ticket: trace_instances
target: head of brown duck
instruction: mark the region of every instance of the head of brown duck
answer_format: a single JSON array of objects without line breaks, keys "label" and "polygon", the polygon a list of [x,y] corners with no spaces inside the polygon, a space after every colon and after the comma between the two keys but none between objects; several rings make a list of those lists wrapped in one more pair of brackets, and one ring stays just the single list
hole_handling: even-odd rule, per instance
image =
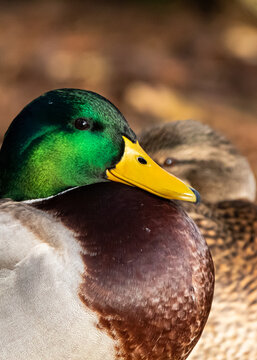
[{"label": "head of brown duck", "polygon": [[208,126],[192,120],[186,120],[167,123],[152,128],[141,134],[140,142],[144,149],[149,153],[152,158],[164,168],[199,190],[202,200],[209,202],[216,202],[225,200],[244,199],[252,201],[255,199],[256,185],[254,175],[247,160],[235,147],[231,142]]}]

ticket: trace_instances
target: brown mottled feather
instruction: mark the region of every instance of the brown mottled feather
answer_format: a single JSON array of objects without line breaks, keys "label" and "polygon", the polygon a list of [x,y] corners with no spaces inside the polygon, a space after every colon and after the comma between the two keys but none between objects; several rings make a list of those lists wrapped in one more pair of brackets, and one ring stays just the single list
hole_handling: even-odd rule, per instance
[{"label": "brown mottled feather", "polygon": [[[160,126],[142,134],[142,142],[149,154],[161,164],[167,158],[180,159],[165,169],[194,185],[197,189],[201,188],[201,195],[203,202],[197,206],[192,206],[183,202],[184,207],[197,224],[211,250],[215,267],[215,292],[211,313],[200,341],[190,356],[190,360],[242,360],[257,359],[257,214],[257,206],[249,201],[236,199],[255,199],[255,179],[247,161],[228,140],[216,133],[209,127],[194,121],[181,121]],[[222,199],[233,199],[228,201],[219,201]]]},{"label": "brown mottled feather", "polygon": [[207,246],[194,224],[177,203],[166,201],[143,191],[118,184],[109,183],[79,188],[43,202],[36,207],[55,214],[66,226],[75,231],[77,238],[84,250],[82,255],[85,266],[85,270],[81,284],[79,296],[86,306],[95,311],[99,317],[98,327],[109,334],[116,342],[116,358],[126,360],[184,360],[198,341],[208,316],[212,299],[214,279],[212,261]]},{"label": "brown mottled feather", "polygon": [[210,248],[214,259],[216,278],[215,295],[211,313],[204,333],[198,346],[192,354],[189,360],[204,359],[220,359],[225,360],[230,358],[236,360],[257,358],[257,346],[256,342],[257,336],[257,206],[246,201],[227,201],[212,205],[203,204],[195,208],[186,206],[189,213],[198,225]]}]

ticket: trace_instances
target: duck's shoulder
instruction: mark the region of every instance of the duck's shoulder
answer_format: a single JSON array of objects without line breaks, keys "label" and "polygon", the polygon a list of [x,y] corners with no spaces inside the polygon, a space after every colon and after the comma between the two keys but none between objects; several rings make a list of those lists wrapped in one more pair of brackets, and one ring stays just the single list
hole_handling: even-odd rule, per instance
[{"label": "duck's shoulder", "polygon": [[[243,200],[234,200],[232,201],[227,201],[219,202],[216,206],[216,210],[220,217],[222,217],[227,224],[231,224],[231,226],[235,225],[239,225],[250,226],[253,230],[257,231],[256,225],[257,221],[257,208],[256,204],[249,201]],[[241,231],[250,230],[247,228],[242,228]]]},{"label": "duck's shoulder", "polygon": [[230,230],[236,233],[249,232],[256,234],[257,230],[257,208],[256,204],[246,200],[231,200],[227,201],[224,201],[212,204],[208,203],[203,203],[198,206],[193,207],[189,205],[185,205],[187,212],[197,221],[199,225],[204,228],[211,224],[219,227],[229,231]]},{"label": "duck's shoulder", "polygon": [[252,249],[252,251],[256,256],[257,252],[257,205],[247,200],[232,200],[230,201],[224,201],[213,204],[203,203],[198,206],[194,207],[186,205],[186,210],[194,220],[196,222],[212,251],[215,252],[215,249],[225,249],[234,247],[235,252],[239,251],[239,247],[244,254],[243,249]]},{"label": "duck's shoulder", "polygon": [[250,261],[251,263],[256,262],[257,256],[257,208],[256,204],[248,201],[240,200],[236,200],[232,201],[227,201],[218,203],[216,211],[219,217],[224,222],[224,227],[228,233],[227,246],[235,248],[235,254],[240,254],[240,258],[246,261]]},{"label": "duck's shoulder", "polygon": [[65,232],[69,232],[57,220],[54,216],[40,210],[28,204],[21,202],[16,202],[9,199],[0,199],[0,270],[5,269],[12,270],[19,262],[23,260],[38,246],[44,244],[47,246],[59,247]]},{"label": "duck's shoulder", "polygon": [[211,221],[209,222],[221,223],[225,225],[236,223],[245,222],[249,223],[253,227],[257,220],[257,205],[254,203],[247,200],[228,200],[219,202],[216,203],[202,202],[196,206],[189,203],[184,203],[183,206],[184,210],[192,216],[195,220],[204,219]]}]

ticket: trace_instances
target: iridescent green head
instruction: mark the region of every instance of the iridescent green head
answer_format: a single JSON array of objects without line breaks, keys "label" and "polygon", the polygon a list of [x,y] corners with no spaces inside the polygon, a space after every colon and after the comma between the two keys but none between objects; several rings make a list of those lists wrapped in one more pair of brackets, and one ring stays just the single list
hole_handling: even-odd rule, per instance
[{"label": "iridescent green head", "polygon": [[118,109],[102,96],[92,92],[74,89],[61,89],[48,92],[28,104],[14,120],[6,133],[0,153],[0,197],[9,197],[17,201],[44,198],[55,195],[63,191],[76,187],[110,180],[140,187],[159,196],[196,202],[198,197],[195,191],[189,188],[181,181],[159,167],[143,150],[138,143],[135,135]]},{"label": "iridescent green head", "polygon": [[13,121],[6,134],[0,153],[0,196],[20,200],[47,197],[73,187],[105,181],[105,170],[114,166],[122,156],[124,149],[122,134],[134,142],[136,137],[123,116],[117,108],[102,96],[92,92],[74,89],[62,89],[50,91],[39,97],[26,106]]}]

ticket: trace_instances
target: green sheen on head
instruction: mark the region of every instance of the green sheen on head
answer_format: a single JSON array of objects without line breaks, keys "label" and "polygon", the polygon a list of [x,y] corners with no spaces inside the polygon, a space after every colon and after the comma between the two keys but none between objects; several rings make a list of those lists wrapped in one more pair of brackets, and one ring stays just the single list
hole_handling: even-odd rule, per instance
[{"label": "green sheen on head", "polygon": [[102,96],[92,92],[74,89],[60,89],[51,91],[39,97],[26,106],[13,121],[6,134],[0,153],[0,197],[9,197],[17,201],[48,197],[73,187],[85,185],[106,181],[105,173],[107,169],[111,168],[117,164],[123,155],[124,147],[123,135],[134,142],[136,137],[123,116],[117,108]]}]

